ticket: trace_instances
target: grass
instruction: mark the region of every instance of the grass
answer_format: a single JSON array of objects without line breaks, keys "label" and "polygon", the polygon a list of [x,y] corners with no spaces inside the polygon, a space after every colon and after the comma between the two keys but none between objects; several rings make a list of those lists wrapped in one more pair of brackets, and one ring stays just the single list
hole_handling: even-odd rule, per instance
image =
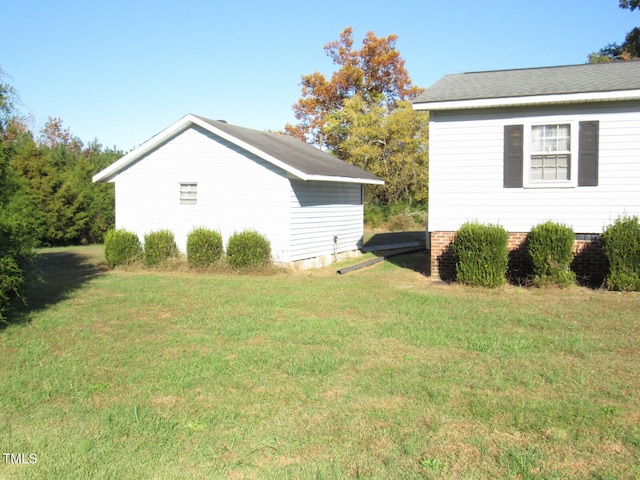
[{"label": "grass", "polygon": [[[428,260],[425,255],[413,255],[341,276],[332,269],[252,275],[133,270],[105,272],[100,250],[94,247],[42,251],[41,270],[44,282],[32,293],[30,307],[0,333],[2,408],[0,412],[0,443],[4,453],[24,454],[25,464],[0,461],[0,478],[179,479],[183,478],[304,479],[308,478],[465,479],[500,478],[543,479],[615,479],[640,477],[640,345],[638,341],[640,295],[581,289],[529,289],[506,287],[491,291],[433,283],[415,270]],[[37,463],[28,464],[29,454],[36,454]]]}]

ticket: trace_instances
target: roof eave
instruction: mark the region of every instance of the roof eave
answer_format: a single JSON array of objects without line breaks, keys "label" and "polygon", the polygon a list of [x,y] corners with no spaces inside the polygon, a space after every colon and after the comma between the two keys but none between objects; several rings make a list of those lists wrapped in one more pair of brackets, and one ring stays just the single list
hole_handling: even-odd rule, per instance
[{"label": "roof eave", "polygon": [[340,183],[354,183],[361,184],[380,185],[384,185],[384,180],[378,178],[372,179],[367,178],[351,177],[338,176],[318,175],[307,175],[305,179],[300,178],[296,177],[302,180],[309,181],[335,182]]},{"label": "roof eave", "polygon": [[488,98],[461,100],[433,101],[416,103],[413,106],[414,110],[426,110],[430,111],[504,107],[536,105],[580,103],[591,102],[619,101],[640,99],[640,89],[634,90],[603,92],[592,92],[546,95],[494,98]]}]

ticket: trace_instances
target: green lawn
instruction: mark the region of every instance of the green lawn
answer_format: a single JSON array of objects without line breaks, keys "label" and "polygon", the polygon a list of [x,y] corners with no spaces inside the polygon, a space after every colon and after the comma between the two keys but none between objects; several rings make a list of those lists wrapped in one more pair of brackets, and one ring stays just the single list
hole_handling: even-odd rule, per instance
[{"label": "green lawn", "polygon": [[1,479],[183,479],[196,478],[264,479],[423,478],[462,479],[507,478],[536,479],[629,479],[640,478],[640,295],[581,289],[527,289],[511,287],[487,290],[435,283],[418,272],[427,256],[401,257],[341,276],[335,274],[336,267],[313,271],[251,275],[132,270],[105,272],[99,248],[88,247],[42,251],[40,265],[44,281],[31,295],[30,306],[0,333],[0,444],[4,453],[0,468]]}]

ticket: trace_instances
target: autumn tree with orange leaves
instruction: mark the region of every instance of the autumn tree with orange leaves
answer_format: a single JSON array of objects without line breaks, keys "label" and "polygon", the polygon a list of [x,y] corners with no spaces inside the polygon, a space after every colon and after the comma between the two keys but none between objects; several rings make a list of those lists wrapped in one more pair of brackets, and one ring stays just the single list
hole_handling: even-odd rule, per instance
[{"label": "autumn tree with orange leaves", "polygon": [[385,180],[385,185],[367,187],[366,202],[379,205],[427,203],[428,117],[426,113],[413,110],[410,101],[424,90],[413,85],[402,58],[396,47],[397,34],[379,38],[372,32],[367,33],[360,50],[353,49],[353,31],[349,26],[340,35],[340,40],[328,43],[323,49],[338,67],[329,80],[319,72],[302,76],[302,97],[293,107],[298,123],[284,127],[287,133],[320,147],[347,162],[361,167]]},{"label": "autumn tree with orange leaves", "polygon": [[342,109],[344,100],[359,95],[368,103],[381,102],[391,111],[399,101],[412,100],[424,90],[413,85],[405,66],[405,62],[396,48],[397,34],[379,38],[372,32],[367,32],[360,50],[353,50],[353,33],[351,27],[346,27],[340,35],[340,40],[331,42],[324,46],[325,52],[339,68],[328,80],[320,71],[301,76],[302,96],[293,108],[298,123],[295,125],[287,124],[285,128],[286,133],[321,147],[331,147],[332,140],[321,132],[326,116]]}]

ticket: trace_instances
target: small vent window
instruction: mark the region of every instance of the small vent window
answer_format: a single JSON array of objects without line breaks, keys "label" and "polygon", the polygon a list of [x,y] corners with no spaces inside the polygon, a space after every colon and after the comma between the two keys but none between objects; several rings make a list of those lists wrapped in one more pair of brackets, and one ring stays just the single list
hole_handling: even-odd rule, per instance
[{"label": "small vent window", "polygon": [[197,183],[180,183],[180,205],[195,205],[197,202]]}]

